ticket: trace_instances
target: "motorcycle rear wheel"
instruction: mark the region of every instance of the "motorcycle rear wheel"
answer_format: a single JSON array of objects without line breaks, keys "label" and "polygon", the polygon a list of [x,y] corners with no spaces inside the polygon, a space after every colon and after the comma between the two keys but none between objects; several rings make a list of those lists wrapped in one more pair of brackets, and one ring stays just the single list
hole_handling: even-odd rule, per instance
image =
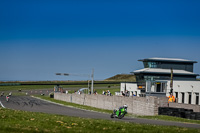
[{"label": "motorcycle rear wheel", "polygon": [[124,116],[125,115],[120,115],[119,114],[118,119],[122,119]]}]

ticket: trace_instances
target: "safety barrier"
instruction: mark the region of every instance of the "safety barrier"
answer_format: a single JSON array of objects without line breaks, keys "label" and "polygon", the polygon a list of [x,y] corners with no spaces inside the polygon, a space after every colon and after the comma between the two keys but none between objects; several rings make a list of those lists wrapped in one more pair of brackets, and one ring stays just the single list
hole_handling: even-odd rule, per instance
[{"label": "safety barrier", "polygon": [[159,115],[165,115],[179,117],[189,119],[200,120],[200,112],[193,112],[193,109],[176,108],[168,107],[159,107],[158,112]]}]

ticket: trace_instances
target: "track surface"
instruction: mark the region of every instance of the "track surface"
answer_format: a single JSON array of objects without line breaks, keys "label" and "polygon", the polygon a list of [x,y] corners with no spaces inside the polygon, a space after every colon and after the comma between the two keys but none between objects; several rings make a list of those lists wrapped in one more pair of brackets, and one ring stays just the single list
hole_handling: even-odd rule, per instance
[{"label": "track surface", "polygon": [[136,123],[149,124],[160,125],[177,126],[181,127],[198,128],[200,129],[200,125],[198,124],[191,124],[185,123],[173,122],[157,120],[144,119],[136,118],[132,118],[126,117],[122,119],[111,119],[109,114],[95,112],[83,110],[75,108],[64,106],[57,104],[45,101],[35,98],[28,96],[11,96],[9,102],[7,102],[5,96],[1,96],[3,97],[0,97],[0,100],[3,106],[7,108],[18,110],[30,111],[35,112],[41,112],[53,114],[58,114],[63,115],[80,117],[87,118],[103,119],[121,121],[132,122]]}]

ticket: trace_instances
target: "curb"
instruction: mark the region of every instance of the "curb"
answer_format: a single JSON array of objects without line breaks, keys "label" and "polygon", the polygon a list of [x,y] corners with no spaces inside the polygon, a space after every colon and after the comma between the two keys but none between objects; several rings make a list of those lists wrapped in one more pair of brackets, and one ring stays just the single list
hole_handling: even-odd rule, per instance
[{"label": "curb", "polygon": [[4,109],[5,107],[0,100],[0,104]]}]

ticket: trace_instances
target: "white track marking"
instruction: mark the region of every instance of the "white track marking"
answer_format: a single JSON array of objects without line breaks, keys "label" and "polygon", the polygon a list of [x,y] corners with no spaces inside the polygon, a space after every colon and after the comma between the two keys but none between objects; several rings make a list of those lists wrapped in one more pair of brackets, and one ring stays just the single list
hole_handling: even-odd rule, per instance
[{"label": "white track marking", "polygon": [[0,100],[0,104],[4,109],[5,107],[1,102]]}]

